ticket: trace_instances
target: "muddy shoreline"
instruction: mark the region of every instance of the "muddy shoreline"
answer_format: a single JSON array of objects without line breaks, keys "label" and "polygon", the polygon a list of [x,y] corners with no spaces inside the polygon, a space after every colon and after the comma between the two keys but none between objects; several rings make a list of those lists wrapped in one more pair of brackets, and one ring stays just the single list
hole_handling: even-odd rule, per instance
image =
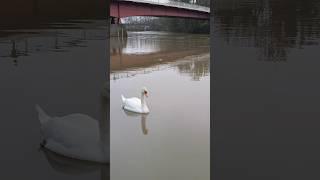
[{"label": "muddy shoreline", "polygon": [[195,55],[199,55],[204,54],[209,52],[209,48],[201,48],[203,49],[191,50],[179,51],[163,52],[159,52],[150,54],[136,55],[125,54],[119,55],[120,54],[111,56],[111,63],[110,61],[111,68],[111,72],[116,71],[135,68],[144,67],[148,67],[161,63],[168,62],[172,62],[178,60],[183,60],[184,57]]}]

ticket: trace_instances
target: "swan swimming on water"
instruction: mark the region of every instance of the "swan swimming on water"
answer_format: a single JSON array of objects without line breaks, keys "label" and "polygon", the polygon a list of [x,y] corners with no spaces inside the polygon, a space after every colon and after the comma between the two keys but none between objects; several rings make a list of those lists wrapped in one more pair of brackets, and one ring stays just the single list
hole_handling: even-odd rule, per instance
[{"label": "swan swimming on water", "polygon": [[141,93],[141,99],[137,98],[138,97],[126,98],[122,95],[121,95],[123,106],[123,107],[125,110],[137,113],[141,113],[144,114],[149,113],[149,109],[147,105],[145,97],[148,97],[148,90],[144,87],[143,86]]},{"label": "swan swimming on water", "polygon": [[41,134],[43,139],[42,146],[47,149],[57,153],[71,158],[88,161],[103,163],[109,163],[109,149],[107,141],[108,140],[107,133],[107,128],[103,128],[103,122],[98,121],[87,115],[78,113],[74,114],[67,115],[62,117],[51,117],[38,105],[36,105],[41,126]]}]

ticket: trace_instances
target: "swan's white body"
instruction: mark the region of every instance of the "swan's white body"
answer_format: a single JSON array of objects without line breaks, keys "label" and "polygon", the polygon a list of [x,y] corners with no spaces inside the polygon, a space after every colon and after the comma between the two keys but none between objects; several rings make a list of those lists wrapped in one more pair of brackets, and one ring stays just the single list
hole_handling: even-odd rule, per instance
[{"label": "swan's white body", "polygon": [[98,162],[103,163],[109,163],[109,148],[106,143],[102,139],[98,121],[84,114],[72,114],[62,117],[49,117],[37,104],[36,108],[39,114],[39,118],[41,125],[41,130],[43,137],[44,142],[43,146],[48,149],[55,152],[63,155],[69,157],[82,160]]},{"label": "swan's white body", "polygon": [[146,88],[143,88],[141,95],[141,99],[137,98],[138,97],[126,98],[122,95],[121,95],[123,106],[124,109],[132,112],[145,114],[150,112],[146,102],[145,97],[147,95],[147,91]]}]

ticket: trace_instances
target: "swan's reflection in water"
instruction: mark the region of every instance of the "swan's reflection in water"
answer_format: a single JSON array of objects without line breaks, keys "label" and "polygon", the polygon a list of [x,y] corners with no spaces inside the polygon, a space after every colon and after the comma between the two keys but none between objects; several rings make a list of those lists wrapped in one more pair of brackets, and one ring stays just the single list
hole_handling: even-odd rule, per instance
[{"label": "swan's reflection in water", "polygon": [[147,135],[148,134],[148,130],[146,126],[146,118],[147,114],[146,116],[145,114],[141,116],[141,125],[143,133],[143,134]]},{"label": "swan's reflection in water", "polygon": [[144,135],[147,135],[149,131],[147,128],[146,123],[147,118],[148,114],[141,114],[135,113],[125,110],[124,109],[125,114],[130,117],[139,117],[140,115],[141,119],[141,128]]},{"label": "swan's reflection in water", "polygon": [[108,180],[110,179],[110,175],[109,171],[110,165],[108,164],[99,163],[95,163],[87,161],[83,161],[70,158],[63,156],[51,151],[44,148],[39,149],[42,151],[51,167],[56,171],[64,174],[73,175],[79,175],[100,171],[100,174],[101,180]]},{"label": "swan's reflection in water", "polygon": [[[101,180],[106,180],[110,179],[110,162],[104,163],[94,162],[76,159],[65,156],[67,155],[62,155],[48,149],[44,146],[40,148],[45,155],[49,163],[53,169],[59,172],[66,174],[77,175],[94,172],[96,171],[100,171]],[[109,154],[110,146],[110,140],[109,115],[108,117],[109,111],[109,98],[102,95],[100,101],[100,107],[101,117],[100,121],[96,120],[98,125],[98,129],[95,128],[90,131],[94,134],[98,131],[99,135],[98,139],[100,146],[97,146],[102,149],[98,151],[90,151],[90,153],[103,153],[103,157],[110,159],[110,152]],[[68,141],[71,134],[69,134],[65,139],[61,139],[56,142],[64,142],[67,144],[60,144],[63,145],[68,145]],[[91,127],[79,127],[79,124],[74,124],[74,127],[70,128],[80,128],[84,130]],[[77,146],[79,151],[81,151],[83,146],[85,146],[86,141],[85,140],[81,146],[81,144]],[[62,138],[65,137],[58,134],[51,134],[53,139],[56,136]],[[53,129],[53,132],[59,132],[59,129]],[[69,127],[62,127],[60,126],[62,130]],[[69,145],[71,145],[76,142],[69,142]],[[98,154],[94,155],[90,155],[93,156],[101,156]],[[68,118],[62,119],[68,121]],[[51,121],[58,120],[56,119],[52,119]],[[85,135],[91,136],[91,134],[87,134]],[[72,140],[76,140],[77,136]],[[94,146],[93,149],[98,147]],[[70,117],[69,115],[64,117]],[[80,114],[86,116],[88,115]]]}]

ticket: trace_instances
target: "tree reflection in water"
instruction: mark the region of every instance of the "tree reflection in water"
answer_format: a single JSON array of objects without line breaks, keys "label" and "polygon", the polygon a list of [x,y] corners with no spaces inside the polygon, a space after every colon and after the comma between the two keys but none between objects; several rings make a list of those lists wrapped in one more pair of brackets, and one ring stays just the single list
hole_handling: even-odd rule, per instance
[{"label": "tree reflection in water", "polygon": [[224,2],[222,0],[218,0],[215,4],[214,15],[215,20],[214,25],[216,33],[223,37],[225,41],[231,44],[239,46],[244,46],[257,47],[260,58],[260,60],[271,61],[286,61],[289,52],[291,48],[303,48],[304,46],[317,45],[320,37],[320,24],[316,23],[320,17],[320,2],[315,0],[283,0],[279,1],[275,0],[250,1],[246,0],[237,0],[232,3],[228,1]]}]

